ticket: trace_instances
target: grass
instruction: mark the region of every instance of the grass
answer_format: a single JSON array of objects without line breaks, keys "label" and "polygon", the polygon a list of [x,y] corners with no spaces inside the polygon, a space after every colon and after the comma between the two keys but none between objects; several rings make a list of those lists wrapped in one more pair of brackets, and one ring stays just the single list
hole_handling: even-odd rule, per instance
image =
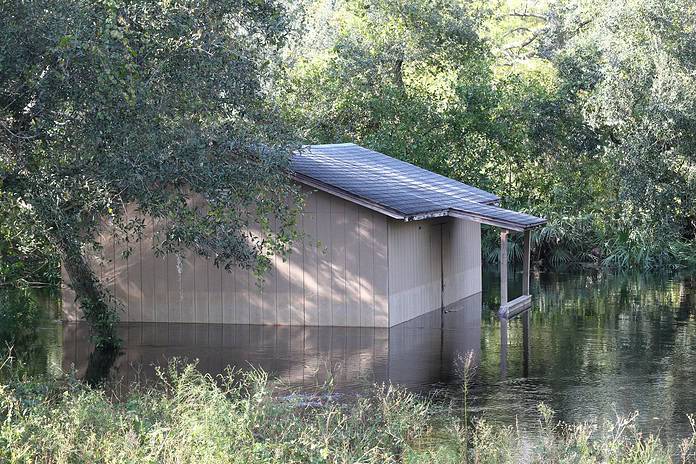
[{"label": "grass", "polygon": [[69,376],[56,380],[13,379],[0,385],[0,462],[23,463],[381,463],[399,462],[416,463],[496,463],[503,462],[634,463],[693,462],[695,437],[686,437],[680,447],[671,448],[655,437],[640,435],[633,426],[633,417],[602,426],[558,424],[554,420],[552,411],[541,404],[539,428],[529,438],[514,428],[493,426],[482,419],[470,418],[458,410],[435,404],[395,386],[376,386],[369,392],[351,402],[332,401],[329,390],[310,400],[305,396],[277,396],[263,371],[233,372],[216,379],[198,372],[195,365],[174,365],[159,374],[158,385],[133,389],[124,397],[116,397],[100,389],[93,389]]}]

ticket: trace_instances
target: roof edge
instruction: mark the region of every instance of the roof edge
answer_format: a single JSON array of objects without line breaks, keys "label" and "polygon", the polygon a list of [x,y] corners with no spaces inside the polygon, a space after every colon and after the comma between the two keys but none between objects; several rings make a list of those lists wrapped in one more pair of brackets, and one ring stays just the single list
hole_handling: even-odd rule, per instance
[{"label": "roof edge", "polygon": [[[385,215],[394,219],[406,221],[417,221],[440,217],[452,217],[464,219],[492,226],[515,231],[522,231],[534,228],[547,223],[547,220],[543,218],[537,218],[539,221],[526,225],[495,219],[479,214],[450,208],[446,209],[427,211],[421,213],[410,215],[405,215],[397,211],[329,184],[323,182],[306,175],[292,171],[291,178],[298,182],[325,192],[367,208]],[[498,200],[485,203],[490,205]]]},{"label": "roof edge", "polygon": [[532,229],[547,223],[547,219],[537,217],[538,221],[528,224],[521,224],[488,217],[479,214],[458,210],[451,210],[450,216],[465,219],[500,228],[510,230],[521,232],[523,231]]}]

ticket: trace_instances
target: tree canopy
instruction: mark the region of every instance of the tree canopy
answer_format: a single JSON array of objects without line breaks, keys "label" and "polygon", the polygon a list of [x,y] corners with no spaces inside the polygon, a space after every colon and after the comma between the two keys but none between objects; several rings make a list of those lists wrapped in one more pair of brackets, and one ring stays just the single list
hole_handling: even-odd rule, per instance
[{"label": "tree canopy", "polygon": [[[616,267],[641,266],[646,268],[693,264],[694,215],[693,78],[694,6],[686,1],[630,1],[586,0],[471,2],[443,2],[356,0],[329,2],[318,0],[309,3],[306,33],[290,54],[288,77],[280,94],[286,116],[307,140],[318,142],[355,141],[501,195],[506,205],[549,217],[549,224],[535,235],[535,258],[546,266],[577,263]],[[488,239],[487,259],[496,260],[496,249]]]},{"label": "tree canopy", "polygon": [[[33,1],[3,0],[0,4],[4,17],[0,25],[0,167],[3,210],[12,211],[14,226],[48,238],[62,260],[86,315],[106,345],[112,342],[113,311],[108,310],[108,297],[86,262],[85,249],[96,244],[95,235],[104,220],[110,221],[119,240],[132,244],[142,231],[144,214],[166,224],[155,241],[157,253],[179,253],[190,249],[226,268],[238,265],[264,273],[273,254],[285,251],[293,235],[295,190],[287,180],[287,165],[291,148],[289,132],[281,125],[267,94],[276,69],[274,59],[289,30],[289,16],[279,2],[246,0],[216,0],[175,2],[85,1]],[[261,233],[251,233],[250,224],[259,224]],[[205,200],[206,208],[197,207],[199,197]],[[134,206],[138,214],[129,213]]]},{"label": "tree canopy", "polygon": [[631,256],[651,251],[654,259],[670,261],[671,248],[686,240],[692,242],[695,230],[696,149],[694,128],[696,123],[695,39],[696,7],[689,1],[628,1],[619,2],[572,2],[557,14],[560,19],[550,27],[548,43],[554,62],[569,83],[584,92],[582,98],[584,122],[595,130],[603,134],[601,155],[613,170],[610,180],[615,186],[613,219],[617,228],[633,246]]}]

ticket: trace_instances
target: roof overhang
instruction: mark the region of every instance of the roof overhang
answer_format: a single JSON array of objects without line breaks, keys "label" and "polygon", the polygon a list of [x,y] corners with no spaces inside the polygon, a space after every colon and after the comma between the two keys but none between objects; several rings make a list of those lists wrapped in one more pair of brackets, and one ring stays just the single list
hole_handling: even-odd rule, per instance
[{"label": "roof overhang", "polygon": [[546,219],[541,219],[537,222],[529,224],[522,224],[509,221],[504,221],[467,212],[456,210],[451,210],[450,216],[464,219],[504,229],[516,231],[522,231],[532,229],[546,224]]},{"label": "roof overhang", "polygon": [[[294,180],[300,183],[317,189],[372,210],[392,218],[409,222],[441,217],[454,217],[513,231],[522,231],[538,227],[546,223],[545,219],[540,218],[537,223],[525,224],[502,220],[477,213],[448,208],[407,215],[370,200],[297,172],[290,174]],[[498,199],[480,204],[494,206]]]},{"label": "roof overhang", "polygon": [[445,209],[436,211],[421,213],[406,217],[404,221],[415,221],[447,216],[463,219],[508,230],[517,231],[522,231],[534,228],[545,224],[547,221],[543,219],[536,223],[530,224],[521,224],[508,221],[504,221],[492,218],[479,214],[453,209]]}]

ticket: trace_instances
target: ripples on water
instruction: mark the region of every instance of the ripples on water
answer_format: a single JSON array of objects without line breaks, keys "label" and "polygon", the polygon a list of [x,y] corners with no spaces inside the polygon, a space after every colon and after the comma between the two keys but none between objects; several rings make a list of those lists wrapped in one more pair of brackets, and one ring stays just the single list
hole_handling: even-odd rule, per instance
[{"label": "ripples on water", "polygon": [[[154,366],[164,364],[171,356],[199,361],[199,369],[217,375],[229,365],[262,367],[279,378],[284,385],[311,389],[331,378],[338,391],[356,392],[373,382],[391,381],[443,400],[461,402],[461,381],[457,368],[460,356],[473,350],[476,365],[470,395],[471,409],[491,421],[530,427],[538,421],[537,406],[542,400],[556,410],[558,419],[569,422],[601,421],[640,410],[639,425],[645,431],[658,432],[669,438],[683,437],[691,433],[686,414],[696,412],[696,331],[694,309],[696,280],[690,277],[589,274],[543,274],[533,279],[534,308],[528,314],[503,323],[496,316],[498,294],[497,275],[485,274],[483,294],[466,299],[457,310],[443,315],[438,311],[390,329],[340,328],[310,328],[198,324],[127,323],[119,328],[126,348],[114,367],[114,375],[128,380],[152,378]],[[69,369],[73,366],[79,374],[84,373],[90,350],[88,332],[84,324],[47,325],[41,329],[46,355],[35,358],[44,370]],[[511,298],[520,290],[511,283]]]}]

